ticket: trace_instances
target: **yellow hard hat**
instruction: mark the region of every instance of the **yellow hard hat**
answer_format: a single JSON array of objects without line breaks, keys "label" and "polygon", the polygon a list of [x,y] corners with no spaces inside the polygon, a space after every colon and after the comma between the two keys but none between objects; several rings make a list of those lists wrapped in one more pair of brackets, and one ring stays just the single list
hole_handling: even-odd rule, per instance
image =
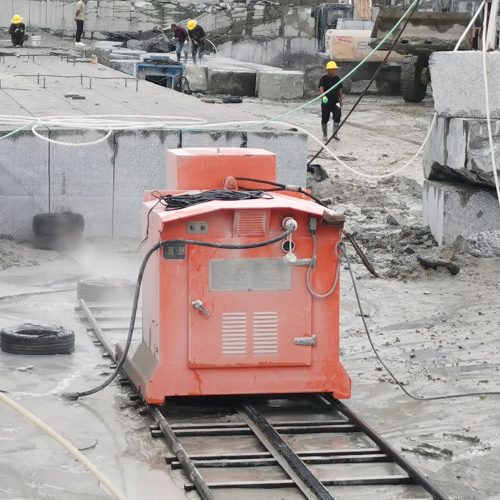
[{"label": "yellow hard hat", "polygon": [[15,14],[17,15],[14,15],[11,21],[11,23],[16,24],[22,23],[23,22],[23,18],[19,15]]},{"label": "yellow hard hat", "polygon": [[190,19],[187,24],[188,30],[193,30],[197,25],[197,21],[193,19]]},{"label": "yellow hard hat", "polygon": [[335,61],[329,61],[326,65],[326,69],[328,70],[333,69],[338,69],[338,67]]}]

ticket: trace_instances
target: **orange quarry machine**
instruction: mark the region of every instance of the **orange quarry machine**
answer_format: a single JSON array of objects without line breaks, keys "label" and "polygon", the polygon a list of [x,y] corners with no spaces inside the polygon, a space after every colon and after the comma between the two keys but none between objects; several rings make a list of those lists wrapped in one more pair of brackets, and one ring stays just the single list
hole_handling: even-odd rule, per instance
[{"label": "orange quarry machine", "polygon": [[[124,367],[130,379],[147,403],[162,403],[170,397],[221,395],[308,393],[331,393],[336,398],[350,398],[351,381],[339,359],[339,247],[344,219],[296,190],[269,190],[272,186],[254,180],[276,181],[276,156],[260,149],[218,148],[193,148],[168,151],[167,191],[145,193],[143,213],[146,250],[160,244],[158,251],[152,253],[144,275],[142,294],[142,341],[132,347]],[[240,179],[252,175],[253,181]]]}]

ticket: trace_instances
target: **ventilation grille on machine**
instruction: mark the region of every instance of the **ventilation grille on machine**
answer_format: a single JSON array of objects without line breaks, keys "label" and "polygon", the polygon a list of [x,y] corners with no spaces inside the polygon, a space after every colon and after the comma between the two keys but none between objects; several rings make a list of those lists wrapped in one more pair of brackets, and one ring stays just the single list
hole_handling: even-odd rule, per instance
[{"label": "ventilation grille on machine", "polygon": [[276,312],[255,312],[253,315],[253,352],[256,354],[264,354],[277,353],[278,349],[278,316]]},{"label": "ventilation grille on machine", "polygon": [[[278,352],[278,314],[275,312],[254,312],[252,316],[252,350],[253,354],[274,354]],[[222,353],[226,355],[243,354],[247,354],[247,342],[248,338],[247,319],[247,314],[243,312],[239,313],[222,313]]]},{"label": "ventilation grille on machine", "polygon": [[255,210],[236,210],[234,221],[234,234],[236,237],[255,236],[265,236],[268,232],[270,212],[269,210],[261,210],[257,209]]},{"label": "ventilation grille on machine", "polygon": [[246,354],[247,350],[246,346],[247,340],[246,313],[223,313],[222,318],[222,350],[223,354]]}]

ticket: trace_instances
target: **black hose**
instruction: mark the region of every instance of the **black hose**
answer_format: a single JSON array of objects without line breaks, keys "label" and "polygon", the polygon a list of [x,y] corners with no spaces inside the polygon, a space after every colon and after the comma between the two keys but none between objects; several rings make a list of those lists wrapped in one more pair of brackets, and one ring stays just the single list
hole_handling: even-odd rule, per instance
[{"label": "black hose", "polygon": [[[259,191],[268,192],[283,191],[298,192],[310,198],[317,203],[327,209],[327,205],[318,198],[305,190],[299,186],[293,186],[266,180],[259,179],[246,177],[235,177],[236,180],[239,180],[263,184],[267,184],[275,187],[276,188],[267,190],[263,189],[259,189]],[[240,189],[254,191],[244,187],[240,187]]]},{"label": "black hose", "polygon": [[[379,65],[376,70],[371,79],[346,116],[342,121],[339,126],[325,144],[326,147],[330,142],[336,136],[338,132],[343,126],[349,118],[365,95],[383,67],[405,29],[411,17],[415,11],[418,7],[420,0],[418,0],[413,8],[410,12],[403,25],[399,31],[387,53],[383,60]],[[321,147],[307,165],[308,166],[316,159],[324,148],[325,147]]]},{"label": "black hose", "polygon": [[60,394],[67,399],[76,400],[82,397],[94,394],[100,391],[106,387],[114,380],[121,370],[127,358],[133,335],[142,281],[146,266],[151,256],[158,250],[166,245],[179,243],[220,249],[239,250],[263,247],[270,245],[287,238],[297,227],[291,226],[284,232],[268,240],[245,244],[236,244],[214,243],[196,240],[183,239],[167,240],[161,241],[152,246],[147,252],[142,260],[136,284],[135,292],[127,338],[122,355],[113,372],[107,379],[98,386],[92,389],[86,391],[66,393]]}]

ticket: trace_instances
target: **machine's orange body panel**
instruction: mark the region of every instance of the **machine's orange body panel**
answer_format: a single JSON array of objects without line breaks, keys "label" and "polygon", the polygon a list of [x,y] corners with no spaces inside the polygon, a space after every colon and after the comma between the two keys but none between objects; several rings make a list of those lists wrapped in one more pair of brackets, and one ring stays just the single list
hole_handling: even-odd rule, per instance
[{"label": "machine's orange body panel", "polygon": [[[314,298],[306,288],[307,266],[288,265],[283,259],[285,253],[280,242],[262,248],[235,250],[173,244],[152,256],[146,271],[143,287],[143,341],[125,367],[130,377],[148,403],[160,403],[171,396],[328,392],[339,398],[350,398],[350,380],[339,359],[339,287],[326,299]],[[313,245],[309,224],[310,217],[317,219],[317,260],[311,279],[314,289],[323,294],[332,284],[339,264],[335,249],[341,235],[342,224],[332,225],[322,222],[323,207],[304,198],[273,191],[271,198],[240,201],[213,201],[174,211],[167,211],[146,192],[144,207],[144,228],[149,217],[148,247],[161,240],[188,239],[222,243],[239,244],[267,240],[283,232],[283,218],[292,217],[298,222],[298,229],[292,234],[297,259],[311,259]],[[227,175],[257,177],[254,171],[242,168],[247,162],[253,166],[252,150],[243,150],[239,158],[232,148],[227,159],[222,148],[217,155],[216,182],[210,177],[206,184],[211,188],[219,188]],[[178,151],[169,151],[169,167]],[[192,306],[200,300],[204,313]],[[316,345],[305,345],[314,336]]]}]

